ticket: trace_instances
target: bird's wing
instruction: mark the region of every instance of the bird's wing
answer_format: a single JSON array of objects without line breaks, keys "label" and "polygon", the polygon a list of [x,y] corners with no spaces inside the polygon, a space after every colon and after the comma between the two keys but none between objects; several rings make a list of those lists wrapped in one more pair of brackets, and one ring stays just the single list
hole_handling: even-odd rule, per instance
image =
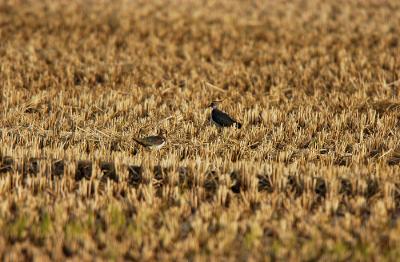
[{"label": "bird's wing", "polygon": [[148,137],[143,138],[139,139],[136,139],[136,141],[145,146],[149,146],[160,145],[164,143],[165,141],[165,139],[163,137],[159,136],[150,136]]},{"label": "bird's wing", "polygon": [[212,112],[212,117],[213,121],[222,126],[227,127],[232,125],[236,123],[236,121],[227,114],[226,113],[221,111],[217,109],[214,109]]}]

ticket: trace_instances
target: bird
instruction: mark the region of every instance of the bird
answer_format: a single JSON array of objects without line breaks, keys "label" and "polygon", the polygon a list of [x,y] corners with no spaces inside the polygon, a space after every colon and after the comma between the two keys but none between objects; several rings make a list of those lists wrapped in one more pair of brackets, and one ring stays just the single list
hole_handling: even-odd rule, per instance
[{"label": "bird", "polygon": [[161,129],[157,135],[150,136],[141,138],[133,138],[133,140],[142,146],[148,149],[153,150],[158,150],[162,148],[165,144],[167,139],[166,138],[166,134],[167,134],[166,130],[162,129]]},{"label": "bird", "polygon": [[242,125],[242,124],[237,121],[231,117],[226,113],[222,111],[217,108],[218,106],[219,101],[214,101],[208,106],[212,108],[211,115],[211,119],[210,117],[211,122],[217,126],[218,127],[227,127],[234,126],[240,129]]}]

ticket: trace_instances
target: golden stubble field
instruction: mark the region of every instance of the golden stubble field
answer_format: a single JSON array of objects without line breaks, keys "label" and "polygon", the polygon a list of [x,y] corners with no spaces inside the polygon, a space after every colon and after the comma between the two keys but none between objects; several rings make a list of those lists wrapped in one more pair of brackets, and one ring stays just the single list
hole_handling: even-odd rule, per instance
[{"label": "golden stubble field", "polygon": [[[321,1],[171,1],[0,1],[0,253],[3,260],[156,260],[309,260],[383,260],[395,261],[400,255],[400,150],[399,139],[400,1]],[[243,128],[219,130],[209,124],[209,102],[223,98],[221,107],[243,123]],[[133,138],[156,133],[161,127],[168,131],[168,143],[161,151],[151,152],[138,147]]]}]

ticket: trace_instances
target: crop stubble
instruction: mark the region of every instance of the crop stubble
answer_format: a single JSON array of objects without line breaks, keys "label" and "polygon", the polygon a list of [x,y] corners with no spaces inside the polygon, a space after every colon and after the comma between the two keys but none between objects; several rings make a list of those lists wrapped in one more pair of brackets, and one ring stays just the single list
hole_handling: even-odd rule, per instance
[{"label": "crop stubble", "polygon": [[[0,252],[3,258],[76,259],[181,259],[281,259],[374,260],[383,258],[394,260],[399,256],[400,172],[399,121],[399,68],[400,3],[392,1],[137,1],[1,1],[0,6],[0,179]],[[220,131],[210,126],[205,108],[213,99],[224,99],[221,106],[244,124],[241,130],[229,129]],[[136,146],[132,137],[156,133],[160,127],[168,130],[168,144],[159,152],[149,152]]]}]

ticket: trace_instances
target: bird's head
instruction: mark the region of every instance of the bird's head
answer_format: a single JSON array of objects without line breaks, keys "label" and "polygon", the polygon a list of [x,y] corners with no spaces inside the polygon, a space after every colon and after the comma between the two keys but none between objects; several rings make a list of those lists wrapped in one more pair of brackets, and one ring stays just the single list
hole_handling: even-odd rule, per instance
[{"label": "bird's head", "polygon": [[165,136],[167,135],[167,131],[164,129],[160,129],[158,135],[166,137]]},{"label": "bird's head", "polygon": [[210,107],[213,109],[215,109],[219,106],[217,105],[222,101],[218,100],[215,100],[214,102],[213,100],[209,106]]}]

